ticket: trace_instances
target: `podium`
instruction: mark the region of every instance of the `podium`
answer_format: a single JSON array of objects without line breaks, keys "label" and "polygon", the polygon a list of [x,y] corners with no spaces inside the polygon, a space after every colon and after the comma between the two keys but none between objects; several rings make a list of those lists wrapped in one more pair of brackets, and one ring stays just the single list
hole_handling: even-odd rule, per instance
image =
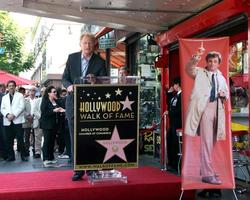
[{"label": "podium", "polygon": [[126,183],[128,178],[115,169],[120,168],[133,168],[138,167],[138,145],[139,131],[138,127],[139,121],[139,79],[136,77],[124,77],[120,78],[114,77],[92,77],[90,78],[83,78],[78,80],[77,84],[74,85],[74,133],[75,137],[74,152],[74,170],[103,170],[94,172],[89,178],[89,182],[92,184],[104,182],[119,182]]}]

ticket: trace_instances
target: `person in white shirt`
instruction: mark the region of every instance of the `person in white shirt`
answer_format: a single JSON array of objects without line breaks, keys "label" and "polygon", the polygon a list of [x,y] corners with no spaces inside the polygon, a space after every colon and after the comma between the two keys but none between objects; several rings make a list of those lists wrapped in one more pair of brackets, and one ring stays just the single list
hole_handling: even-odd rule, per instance
[{"label": "person in white shirt", "polygon": [[41,108],[40,110],[42,98],[44,94],[46,88],[44,87],[42,87],[40,91],[41,95],[42,96],[36,99],[35,100],[33,106],[34,106],[32,111],[33,121],[33,128],[35,137],[34,152],[34,158],[39,158],[41,157],[42,147],[42,139],[43,133],[41,128],[40,127],[39,120],[41,116]]},{"label": "person in white shirt", "polygon": [[3,116],[3,124],[5,132],[6,139],[7,153],[7,161],[14,161],[15,159],[15,154],[13,149],[15,136],[16,137],[19,144],[21,156],[21,160],[23,161],[27,161],[26,155],[25,154],[25,150],[23,138],[23,134],[22,123],[24,123],[24,113],[23,115],[24,107],[24,98],[22,94],[16,91],[15,92],[16,86],[16,82],[12,80],[10,80],[7,84],[8,91],[9,93],[5,95],[2,99],[1,110],[1,112]]}]

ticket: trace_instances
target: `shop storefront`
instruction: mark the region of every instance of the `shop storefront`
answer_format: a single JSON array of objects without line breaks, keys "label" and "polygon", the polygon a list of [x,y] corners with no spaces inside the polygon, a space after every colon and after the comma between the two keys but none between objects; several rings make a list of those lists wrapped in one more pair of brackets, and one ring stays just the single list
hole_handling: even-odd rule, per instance
[{"label": "shop storefront", "polygon": [[159,47],[153,39],[152,35],[147,34],[145,35],[141,35],[132,43],[128,47],[129,52],[133,53],[130,57],[134,59],[130,63],[131,75],[139,76],[141,85],[140,86],[140,120],[139,124],[140,130],[140,153],[143,154],[154,155],[155,157],[159,157],[160,151],[160,127],[157,125],[161,122],[160,111],[160,92],[161,88],[160,83],[161,76],[159,70],[155,68],[154,62],[159,53]]},{"label": "shop storefront", "polygon": [[[162,74],[162,86],[171,83],[176,76],[180,76],[179,61],[179,49],[178,38],[205,38],[214,37],[229,36],[230,42],[230,66],[229,70],[230,76],[230,81],[232,112],[232,131],[247,131],[244,133],[249,133],[249,71],[248,56],[250,51],[249,46],[249,16],[250,12],[246,1],[238,1],[234,0],[230,5],[222,2],[208,9],[199,15],[195,16],[184,22],[177,25],[164,33],[160,34],[157,38],[157,42],[161,47],[161,51],[167,60],[167,67],[161,66]],[[162,142],[162,147],[163,153],[161,157],[163,161],[165,156],[164,149],[164,142]],[[167,106],[163,103],[161,113],[167,110]],[[248,134],[243,140],[249,141]],[[162,97],[165,98],[164,92],[162,89]],[[161,137],[164,137],[163,132]]]}]

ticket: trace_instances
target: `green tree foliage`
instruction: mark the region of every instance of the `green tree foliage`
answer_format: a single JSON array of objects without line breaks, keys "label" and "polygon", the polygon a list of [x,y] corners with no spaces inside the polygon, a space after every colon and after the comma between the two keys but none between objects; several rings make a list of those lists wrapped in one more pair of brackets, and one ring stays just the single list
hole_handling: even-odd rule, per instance
[{"label": "green tree foliage", "polygon": [[6,71],[7,71],[13,74],[18,74],[18,73],[29,69],[32,68],[33,62],[34,62],[34,58],[33,54],[29,54],[25,53],[23,46],[24,46],[24,31],[22,31],[9,15],[8,12],[0,12],[0,33],[1,33],[3,37],[2,38],[1,45],[0,47],[5,49],[4,53],[0,55],[0,69]]}]

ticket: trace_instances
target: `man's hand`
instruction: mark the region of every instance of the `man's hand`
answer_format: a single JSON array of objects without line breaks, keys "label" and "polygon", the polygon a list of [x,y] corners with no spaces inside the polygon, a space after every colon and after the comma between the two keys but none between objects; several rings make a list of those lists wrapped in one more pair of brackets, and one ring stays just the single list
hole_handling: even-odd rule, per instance
[{"label": "man's hand", "polygon": [[219,91],[218,96],[220,98],[226,98],[225,92],[221,91]]},{"label": "man's hand", "polygon": [[67,87],[67,91],[69,92],[73,92],[73,85],[71,85]]},{"label": "man's hand", "polygon": [[199,47],[196,53],[197,54],[195,54],[192,56],[193,60],[197,63],[201,60],[201,56],[204,54],[205,50],[205,47],[204,49],[203,45],[200,47]]},{"label": "man's hand", "polygon": [[192,60],[196,63],[197,63],[201,60],[201,56],[196,54],[192,56]]},{"label": "man's hand", "polygon": [[205,50],[206,49],[202,46],[198,48],[197,55],[198,55],[200,56],[204,54]]},{"label": "man's hand", "polygon": [[225,92],[221,91],[219,91],[218,96],[218,97],[221,101],[223,104],[226,100],[226,96]]},{"label": "man's hand", "polygon": [[87,81],[92,84],[94,84],[96,82],[96,78],[94,74],[89,74],[85,77],[87,77]]},{"label": "man's hand", "polygon": [[29,123],[33,123],[33,116],[29,115],[26,117],[26,118]]},{"label": "man's hand", "polygon": [[8,114],[7,117],[8,120],[11,121],[15,119],[15,115],[12,114]]},{"label": "man's hand", "polygon": [[174,89],[172,85],[168,91],[169,93],[174,91]]}]

